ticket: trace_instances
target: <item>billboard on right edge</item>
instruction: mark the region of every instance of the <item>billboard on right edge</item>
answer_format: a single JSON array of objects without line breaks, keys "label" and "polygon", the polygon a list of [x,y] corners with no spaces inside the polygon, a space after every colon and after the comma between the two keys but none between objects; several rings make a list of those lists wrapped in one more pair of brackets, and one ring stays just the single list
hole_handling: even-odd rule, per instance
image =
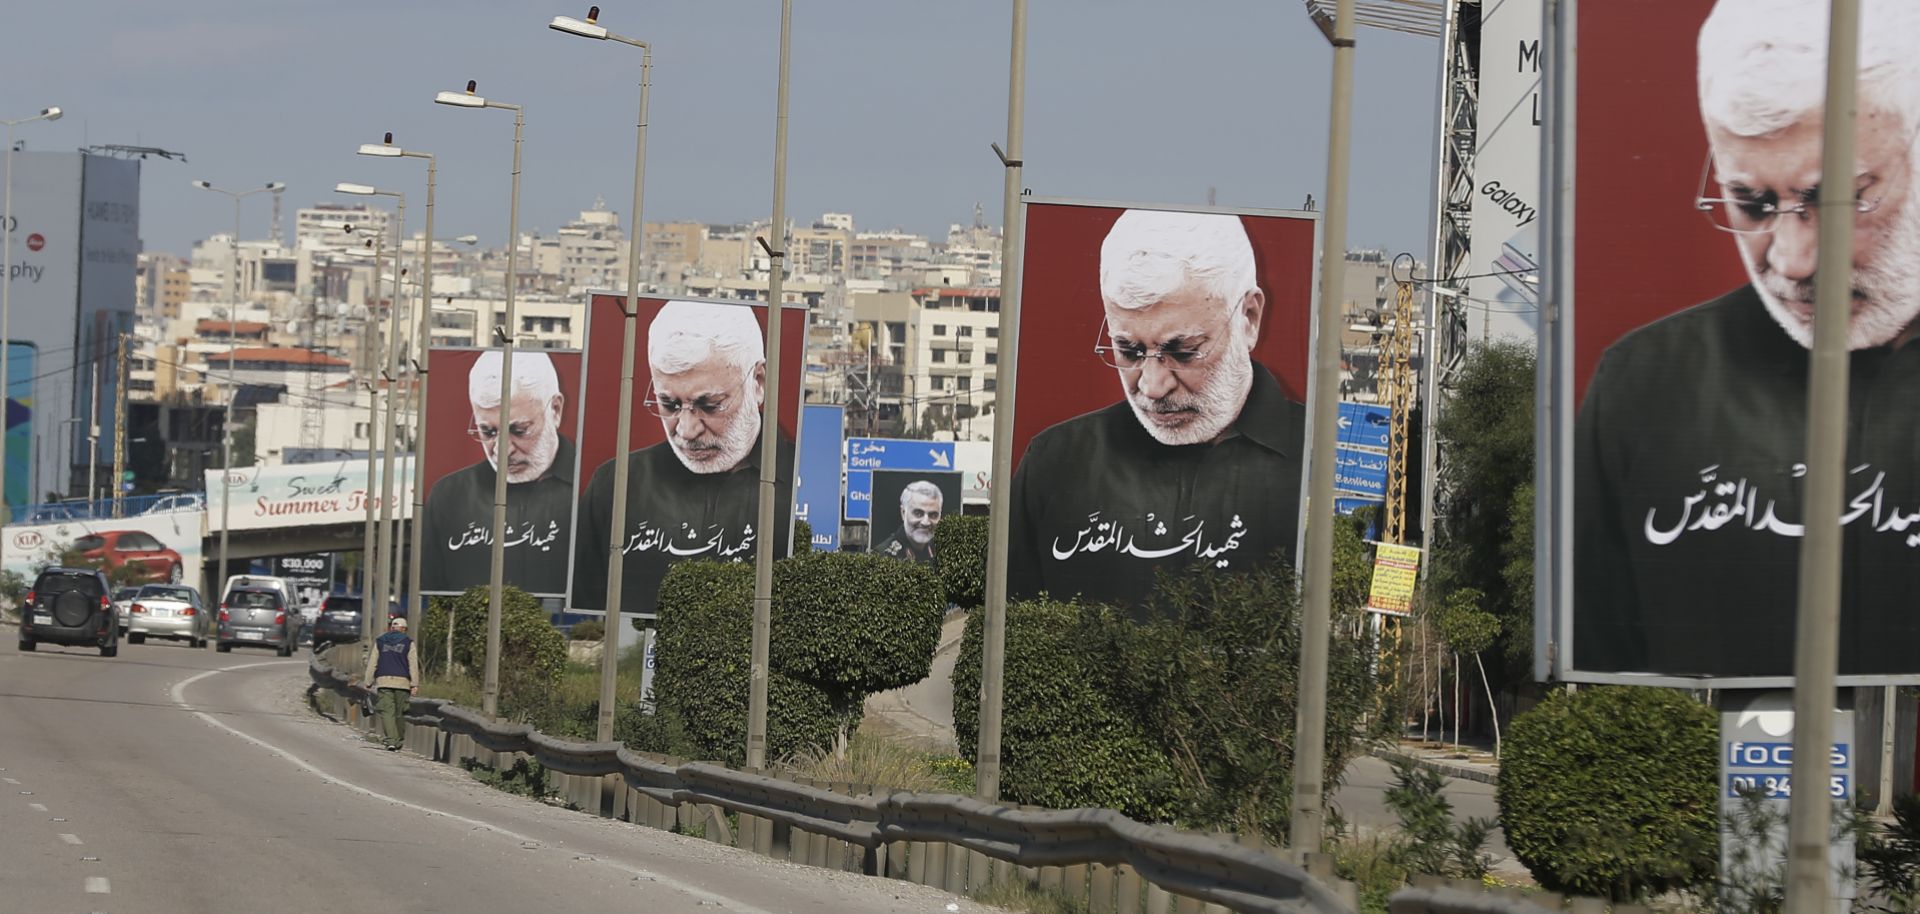
[{"label": "billboard on right edge", "polygon": [[[1564,306],[1540,339],[1554,398],[1542,428],[1551,536],[1541,569],[1553,643],[1544,643],[1543,672],[1567,680],[1774,685],[1792,675],[1798,563],[1804,528],[1804,467],[1828,5],[1824,0],[1591,0],[1561,8],[1547,52],[1559,83],[1552,118],[1559,157],[1550,186],[1566,188],[1545,230],[1557,232],[1544,279]],[[1920,347],[1911,343],[1920,309],[1920,164],[1914,149],[1920,111],[1920,5],[1907,0],[1864,0],[1862,13],[1851,362],[1839,670],[1845,682],[1911,680],[1920,668],[1920,617],[1910,603],[1920,590],[1920,409]]]}]

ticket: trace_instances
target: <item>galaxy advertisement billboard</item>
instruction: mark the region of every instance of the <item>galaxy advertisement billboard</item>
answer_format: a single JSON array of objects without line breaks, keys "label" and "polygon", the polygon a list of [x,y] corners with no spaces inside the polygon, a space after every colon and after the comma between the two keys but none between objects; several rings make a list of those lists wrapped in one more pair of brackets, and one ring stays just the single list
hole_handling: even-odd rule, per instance
[{"label": "galaxy advertisement billboard", "polygon": [[[625,297],[596,293],[589,306],[580,438],[580,494],[574,534],[570,610],[586,613],[606,612],[610,555],[621,554],[620,614],[633,617],[654,617],[660,583],[673,563],[695,560],[752,562],[760,539],[761,411],[767,389],[765,353],[766,303],[734,301],[640,298],[637,307],[627,494],[623,529],[612,530]],[[795,448],[808,313],[804,306],[789,303],[782,308],[781,387],[774,507],[776,556],[791,553]]]},{"label": "galaxy advertisement billboard", "polygon": [[1086,599],[1144,612],[1157,573],[1197,565],[1232,573],[1269,561],[1297,564],[1307,455],[1307,400],[1319,223],[1316,213],[1150,207],[1029,198],[1025,203],[1018,369],[1008,568],[1009,598]]},{"label": "galaxy advertisement billboard", "polygon": [[[1819,202],[1828,4],[1819,0],[1617,0],[1567,5],[1547,25],[1549,186],[1543,290],[1560,304],[1539,337],[1549,400],[1541,405],[1539,604],[1535,673],[1545,680],[1777,688],[1792,677],[1799,558],[1806,528],[1806,432],[1817,227]],[[1920,110],[1920,3],[1864,0],[1862,10],[1857,147],[1853,185],[1854,238],[1839,647],[1840,681],[1852,685],[1920,681],[1920,619],[1907,606],[1920,587],[1920,415],[1909,404],[1920,383],[1920,347],[1911,344],[1920,310],[1920,165],[1914,146]]]}]

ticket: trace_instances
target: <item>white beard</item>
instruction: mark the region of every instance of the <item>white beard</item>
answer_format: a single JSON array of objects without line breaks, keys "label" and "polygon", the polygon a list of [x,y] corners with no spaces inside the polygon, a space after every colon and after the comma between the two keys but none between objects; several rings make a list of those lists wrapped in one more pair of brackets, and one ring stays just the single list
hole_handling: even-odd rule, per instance
[{"label": "white beard", "polygon": [[[1853,297],[1848,327],[1848,348],[1855,351],[1889,344],[1920,316],[1920,202],[1908,199],[1870,266],[1853,268]],[[1744,264],[1768,312],[1797,343],[1811,350],[1813,339],[1814,282],[1789,282],[1771,274],[1762,274],[1745,247],[1739,248]]]},{"label": "white beard", "polygon": [[[559,442],[558,429],[556,423],[548,422],[528,453],[526,470],[520,472],[508,471],[507,480],[509,484],[521,484],[538,480],[551,466],[556,456]],[[498,472],[499,439],[496,439],[496,448],[488,458],[490,465]],[[503,434],[502,438],[509,437]]]},{"label": "white beard", "polygon": [[720,438],[702,437],[690,444],[705,448],[717,444],[719,451],[718,459],[698,460],[690,459],[687,450],[689,443],[672,434],[667,435],[669,442],[675,454],[690,471],[697,474],[710,474],[731,471],[752,450],[760,431],[759,409],[758,405],[750,414],[740,416]]},{"label": "white beard", "polygon": [[[1123,392],[1137,419],[1148,433],[1162,444],[1177,446],[1205,443],[1214,440],[1236,421],[1250,390],[1253,377],[1249,345],[1241,326],[1242,320],[1236,317],[1227,351],[1215,357],[1223,360],[1202,391],[1196,394],[1178,392],[1158,401],[1150,400],[1123,380]],[[1179,428],[1165,428],[1153,422],[1149,414],[1158,411],[1177,411],[1190,408],[1195,410],[1194,418]]]},{"label": "white beard", "polygon": [[934,531],[932,526],[922,530],[909,523],[903,525],[903,532],[907,539],[916,545],[922,546],[928,545],[933,537]]}]

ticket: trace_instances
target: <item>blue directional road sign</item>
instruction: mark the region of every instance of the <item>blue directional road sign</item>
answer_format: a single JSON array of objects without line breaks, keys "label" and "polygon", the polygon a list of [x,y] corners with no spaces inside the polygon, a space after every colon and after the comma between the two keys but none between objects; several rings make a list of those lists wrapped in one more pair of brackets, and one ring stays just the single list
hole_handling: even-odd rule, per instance
[{"label": "blue directional road sign", "polygon": [[807,404],[804,408],[798,445],[798,476],[795,492],[794,517],[809,522],[813,537],[811,545],[815,551],[838,551],[841,522],[841,462],[844,410],[842,406]]},{"label": "blue directional road sign", "polygon": [[1337,443],[1342,446],[1386,449],[1390,447],[1391,424],[1391,408],[1382,405],[1348,402],[1340,402],[1337,423]]},{"label": "blue directional road sign", "polygon": [[871,438],[848,438],[847,443],[847,491],[846,520],[871,520],[872,470],[949,471],[955,470],[955,446],[953,442]]},{"label": "blue directional road sign", "polygon": [[1384,498],[1386,491],[1388,458],[1385,454],[1345,447],[1337,447],[1335,489],[1339,493]]}]

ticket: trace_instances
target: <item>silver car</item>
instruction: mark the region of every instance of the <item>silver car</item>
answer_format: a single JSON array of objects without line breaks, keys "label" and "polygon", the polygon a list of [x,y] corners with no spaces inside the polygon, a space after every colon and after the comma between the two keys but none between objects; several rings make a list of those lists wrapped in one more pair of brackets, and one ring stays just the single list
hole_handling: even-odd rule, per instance
[{"label": "silver car", "polygon": [[291,656],[296,647],[301,621],[300,613],[290,609],[280,591],[263,587],[238,587],[229,591],[219,610],[216,637],[216,651],[229,652],[234,645],[273,647],[281,657]]},{"label": "silver car", "polygon": [[130,611],[133,598],[141,589],[137,586],[123,586],[115,589],[111,595],[111,600],[116,616],[118,625],[122,634],[128,634],[131,620]]},{"label": "silver car", "polygon": [[139,645],[149,637],[188,641],[189,647],[202,648],[210,636],[214,621],[205,607],[197,590],[189,586],[169,584],[150,584],[140,588],[130,601],[128,643]]}]

